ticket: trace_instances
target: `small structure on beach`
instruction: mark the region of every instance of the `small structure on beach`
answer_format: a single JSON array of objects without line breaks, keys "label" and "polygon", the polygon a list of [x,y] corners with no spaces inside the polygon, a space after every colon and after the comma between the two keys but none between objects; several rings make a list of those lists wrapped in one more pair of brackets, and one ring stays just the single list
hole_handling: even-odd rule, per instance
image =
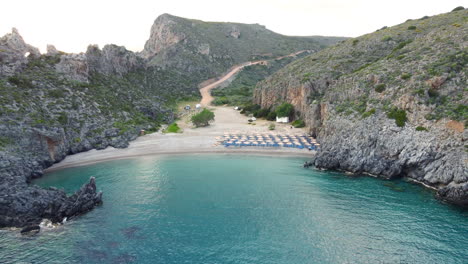
[{"label": "small structure on beach", "polygon": [[289,123],[289,117],[278,117],[277,115],[276,120],[276,122],[279,123]]}]

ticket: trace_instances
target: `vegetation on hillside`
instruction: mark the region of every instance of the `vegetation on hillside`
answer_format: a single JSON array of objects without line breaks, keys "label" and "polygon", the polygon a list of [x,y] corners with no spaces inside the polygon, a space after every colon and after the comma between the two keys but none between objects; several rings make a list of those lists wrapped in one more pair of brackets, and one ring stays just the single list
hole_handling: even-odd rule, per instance
[{"label": "vegetation on hillside", "polygon": [[[414,102],[414,105],[423,105],[424,111],[410,111],[407,115],[420,115],[428,121],[437,120],[444,118],[460,121],[468,125],[468,91],[466,87],[468,71],[468,51],[465,44],[468,40],[468,10],[458,7],[455,11],[437,16],[411,20],[393,27],[385,27],[377,31],[354,39],[346,40],[290,64],[262,82],[257,87],[255,94],[268,93],[270,102],[262,107],[284,101],[283,95],[291,93],[287,89],[296,89],[303,86],[307,88],[308,94],[301,104],[305,106],[328,102],[329,108],[339,115],[354,116],[364,118],[370,117],[375,113],[384,113],[395,107],[402,108],[403,102]],[[402,118],[395,121],[401,125],[405,123]]]},{"label": "vegetation on hillside", "polygon": [[309,37],[291,37],[275,33],[258,24],[248,24],[217,22],[207,22],[164,14],[156,20],[154,24],[161,25],[174,38],[179,38],[185,40],[180,42],[163,47],[161,51],[151,58],[151,64],[165,66],[169,65],[205,79],[220,75],[234,65],[248,61],[275,57],[288,54],[302,50],[318,50],[344,39],[340,37],[323,37],[319,36]]},{"label": "vegetation on hillside", "polygon": [[244,106],[252,102],[253,92],[255,87],[258,82],[263,80],[293,61],[303,57],[309,53],[305,52],[293,57],[288,57],[278,60],[269,60],[267,65],[260,65],[260,64],[248,66],[246,67],[236,75],[235,79],[224,88],[222,87],[212,90],[212,95],[215,96],[214,105]]}]

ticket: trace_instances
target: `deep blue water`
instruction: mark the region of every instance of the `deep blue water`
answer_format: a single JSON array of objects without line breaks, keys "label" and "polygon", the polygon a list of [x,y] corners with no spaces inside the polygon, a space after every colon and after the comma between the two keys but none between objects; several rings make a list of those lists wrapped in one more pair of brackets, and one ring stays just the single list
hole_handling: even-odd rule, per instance
[{"label": "deep blue water", "polygon": [[369,177],[353,177],[342,174],[301,168],[304,158],[281,158],[233,155],[194,155],[190,156],[157,156],[107,162],[84,167],[66,169],[48,174],[34,183],[43,186],[56,186],[70,192],[77,189],[92,176],[96,177],[98,188],[104,192],[104,205],[55,229],[31,238],[23,238],[16,232],[0,231],[0,263],[155,263],[468,263],[468,213],[437,201],[430,190],[402,181],[385,181]]}]

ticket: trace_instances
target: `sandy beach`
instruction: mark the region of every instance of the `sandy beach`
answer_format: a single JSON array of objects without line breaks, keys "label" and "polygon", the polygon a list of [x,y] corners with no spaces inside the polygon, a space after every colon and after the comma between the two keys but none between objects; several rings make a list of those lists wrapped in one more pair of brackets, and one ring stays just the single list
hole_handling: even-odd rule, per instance
[{"label": "sandy beach", "polygon": [[[235,132],[243,134],[265,133],[288,134],[306,134],[305,129],[293,128],[288,124],[277,123],[272,121],[262,120],[258,120],[249,125],[247,117],[231,107],[219,107],[209,106],[213,99],[210,91],[236,75],[243,67],[261,63],[266,61],[256,61],[254,62],[249,62],[233,67],[230,71],[213,83],[209,83],[199,89],[202,96],[200,103],[202,106],[207,107],[215,113],[215,119],[208,127],[194,128],[190,121],[191,114],[194,114],[196,110],[185,111],[180,109],[182,118],[176,123],[183,129],[182,133],[163,133],[159,132],[142,136],[129,144],[128,148],[120,149],[109,147],[103,150],[92,150],[68,156],[60,162],[47,169],[45,172],[71,167],[82,166],[104,161],[151,155],[160,155],[213,153],[236,154],[293,156],[312,157],[316,152],[304,149],[300,149],[280,147],[276,148],[270,147],[227,147],[217,144],[218,140],[215,138],[223,136],[227,132]],[[271,123],[275,123],[276,127],[274,131],[270,131],[268,127]],[[300,51],[280,58],[296,55],[305,51]],[[192,109],[195,109],[195,105],[191,105]]]},{"label": "sandy beach", "polygon": [[268,130],[268,125],[273,122],[264,120],[257,120],[254,125],[248,124],[248,118],[237,111],[230,107],[213,107],[209,108],[215,113],[215,120],[209,127],[194,128],[189,121],[189,114],[177,122],[184,132],[180,133],[161,133],[159,132],[142,136],[131,142],[128,148],[122,149],[118,149],[110,147],[103,150],[92,150],[68,156],[62,161],[47,169],[46,172],[70,167],[82,166],[109,160],[122,159],[134,157],[153,155],[216,153],[225,154],[277,155],[286,156],[293,156],[312,157],[316,152],[291,148],[251,147],[225,147],[222,145],[216,145],[217,141],[216,137],[222,136],[226,132],[232,132],[236,131],[247,134],[260,133],[305,133],[304,129],[292,128],[287,124],[280,124],[276,123],[276,129],[273,131]]}]

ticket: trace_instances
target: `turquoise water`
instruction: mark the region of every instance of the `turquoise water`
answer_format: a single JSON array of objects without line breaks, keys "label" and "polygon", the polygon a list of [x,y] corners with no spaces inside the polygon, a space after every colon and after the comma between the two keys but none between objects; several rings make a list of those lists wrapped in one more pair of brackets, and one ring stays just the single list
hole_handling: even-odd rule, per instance
[{"label": "turquoise water", "polygon": [[77,189],[92,176],[96,177],[98,188],[104,192],[104,205],[54,230],[42,232],[39,236],[24,238],[15,233],[0,230],[0,263],[7,263],[164,263],[468,263],[468,213],[434,200],[432,192],[419,186],[401,181],[385,181],[368,177],[352,177],[341,174],[301,168],[304,158],[280,158],[227,155],[194,155],[190,156],[159,156],[106,162],[84,167],[67,169],[51,173],[34,183],[43,186],[56,186],[70,192]]}]

